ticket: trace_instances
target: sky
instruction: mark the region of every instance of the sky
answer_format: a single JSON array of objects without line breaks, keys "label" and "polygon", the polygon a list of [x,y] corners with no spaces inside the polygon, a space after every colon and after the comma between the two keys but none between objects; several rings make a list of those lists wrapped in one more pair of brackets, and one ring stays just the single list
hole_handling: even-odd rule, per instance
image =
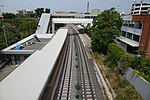
[{"label": "sky", "polygon": [[[0,3],[4,5],[4,7],[2,9],[3,12],[13,12],[13,13],[17,12],[17,10],[27,9],[30,10],[34,10],[35,8],[39,8],[41,7],[46,8],[50,8],[52,12],[57,11],[73,11],[86,12],[86,6],[88,1],[90,4],[90,9],[100,9],[101,11],[112,8],[113,7],[117,8],[115,9],[121,12],[130,13],[132,2],[133,4],[133,0],[0,0]],[[150,1],[150,0],[146,0],[146,1]],[[140,0],[135,0],[138,1]]]}]

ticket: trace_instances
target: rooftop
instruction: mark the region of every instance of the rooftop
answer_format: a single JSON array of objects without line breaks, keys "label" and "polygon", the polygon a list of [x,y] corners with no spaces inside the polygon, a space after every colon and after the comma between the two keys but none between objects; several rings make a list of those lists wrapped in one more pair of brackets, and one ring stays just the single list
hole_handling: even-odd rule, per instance
[{"label": "rooftop", "polygon": [[61,49],[63,45],[66,38],[68,29],[59,29],[56,34],[56,35],[53,36],[53,39],[44,46],[43,49],[39,50],[35,52],[19,66],[11,73],[4,79],[0,82],[0,98],[3,100],[38,100],[44,88],[49,76],[50,76],[55,64]]},{"label": "rooftop", "polygon": [[[31,35],[28,37],[10,46],[6,48],[1,51],[3,54],[13,54],[18,53],[16,54],[21,54],[26,53],[24,54],[28,53],[32,53],[31,54],[37,50],[41,50],[52,38],[52,36],[55,34],[34,34],[32,35]],[[18,45],[22,47],[20,50],[16,50],[16,46],[18,46]]]}]

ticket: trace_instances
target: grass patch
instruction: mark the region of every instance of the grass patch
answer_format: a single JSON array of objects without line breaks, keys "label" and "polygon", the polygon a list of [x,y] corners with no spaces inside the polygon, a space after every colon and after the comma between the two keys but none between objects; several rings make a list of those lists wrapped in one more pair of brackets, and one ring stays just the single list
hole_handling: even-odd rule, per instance
[{"label": "grass patch", "polygon": [[103,56],[97,53],[92,53],[92,57],[96,62],[97,63],[101,65],[101,68],[104,73],[110,84],[117,96],[116,95],[116,100],[142,100],[142,98],[140,96],[132,86],[124,77],[124,76],[118,73],[112,68],[106,66],[105,60],[105,56]]}]

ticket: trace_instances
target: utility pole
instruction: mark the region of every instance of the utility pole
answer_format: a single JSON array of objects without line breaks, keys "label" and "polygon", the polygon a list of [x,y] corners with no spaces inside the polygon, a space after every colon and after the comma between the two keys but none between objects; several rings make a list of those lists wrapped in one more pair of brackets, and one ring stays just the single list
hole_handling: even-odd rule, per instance
[{"label": "utility pole", "polygon": [[0,17],[2,14],[2,7],[4,7],[4,5],[0,4]]},{"label": "utility pole", "polygon": [[8,48],[8,43],[5,30],[5,25],[3,25],[4,38],[5,38],[6,45]]}]

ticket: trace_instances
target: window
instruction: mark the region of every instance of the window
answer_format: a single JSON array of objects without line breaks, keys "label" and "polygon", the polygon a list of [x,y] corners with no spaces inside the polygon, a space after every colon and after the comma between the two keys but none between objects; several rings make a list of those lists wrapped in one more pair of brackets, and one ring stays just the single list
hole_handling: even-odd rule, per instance
[{"label": "window", "polygon": [[133,35],[133,40],[137,41],[138,42],[139,42],[140,36],[136,35]]},{"label": "window", "polygon": [[126,37],[126,32],[122,31],[122,36]]},{"label": "window", "polygon": [[127,33],[127,38],[132,39],[132,34],[131,33]]},{"label": "window", "polygon": [[139,22],[139,26],[138,29],[142,29],[143,25],[143,23],[141,22]]},{"label": "window", "polygon": [[140,9],[142,10],[148,10],[148,8],[146,7],[142,8]]},{"label": "window", "polygon": [[140,29],[142,29],[143,25],[143,23],[141,22],[135,22],[135,28]]}]

